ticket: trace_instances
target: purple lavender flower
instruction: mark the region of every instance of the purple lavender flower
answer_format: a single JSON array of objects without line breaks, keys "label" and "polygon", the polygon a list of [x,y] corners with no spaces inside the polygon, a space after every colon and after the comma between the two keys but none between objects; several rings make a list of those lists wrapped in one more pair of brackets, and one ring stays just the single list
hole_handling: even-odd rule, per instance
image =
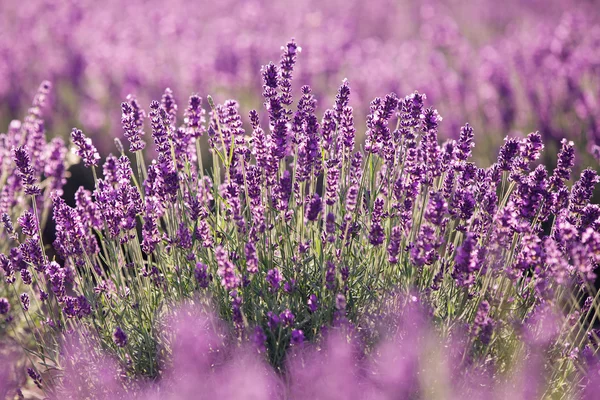
[{"label": "purple lavender flower", "polygon": [[340,293],[336,295],[335,302],[336,309],[340,311],[344,311],[346,309],[347,305],[346,297],[342,294]]},{"label": "purple lavender flower", "polygon": [[236,272],[236,269],[234,265],[229,259],[229,257],[226,251],[222,246],[218,246],[215,250],[215,257],[217,261],[218,267],[218,271],[217,273],[221,279],[221,283],[227,291],[232,290],[239,286],[241,282]]},{"label": "purple lavender flower", "polygon": [[26,293],[22,293],[20,296],[21,303],[24,310],[24,311],[28,311],[30,306],[30,299],[28,294]]},{"label": "purple lavender flower", "polygon": [[348,189],[348,191],[346,199],[346,211],[347,211],[344,217],[346,220],[349,216],[351,219],[351,214],[355,211],[357,203],[358,198],[359,186],[355,184]]},{"label": "purple lavender flower", "polygon": [[280,66],[281,78],[279,81],[279,86],[282,93],[281,98],[282,103],[288,106],[292,104],[291,87],[292,74],[296,60],[297,52],[298,54],[301,50],[295,42],[293,38],[285,47],[282,47],[283,52],[281,58]]},{"label": "purple lavender flower", "polygon": [[30,271],[26,268],[25,268],[21,270],[20,273],[22,280],[25,285],[31,285],[32,281],[32,275]]},{"label": "purple lavender flower", "polygon": [[328,205],[332,205],[336,203],[338,199],[339,193],[339,184],[340,172],[339,161],[336,159],[331,159],[327,161],[327,177],[326,198],[326,202]]},{"label": "purple lavender flower", "polygon": [[369,234],[369,241],[373,246],[377,246],[382,244],[385,238],[383,227],[381,224],[383,215],[384,201],[380,196],[375,201],[373,211],[371,217],[371,228]]},{"label": "purple lavender flower", "polygon": [[564,185],[564,181],[570,180],[571,169],[574,165],[575,152],[574,147],[574,143],[565,139],[561,140],[561,149],[558,155],[557,165],[550,180],[551,185],[558,189]]},{"label": "purple lavender flower", "polygon": [[128,338],[127,334],[123,331],[121,327],[117,326],[113,333],[113,340],[116,345],[121,348],[125,347],[126,346],[128,342]]},{"label": "purple lavender flower", "polygon": [[289,309],[286,309],[279,315],[279,319],[283,325],[292,326],[294,322],[295,318],[295,315]]},{"label": "purple lavender flower", "polygon": [[489,344],[493,331],[493,326],[494,326],[492,318],[489,315],[490,306],[488,302],[484,300],[480,303],[475,319],[473,323],[473,327],[474,333],[478,336],[480,341],[485,345]]},{"label": "purple lavender flower", "polygon": [[442,222],[447,211],[447,204],[441,192],[433,192],[430,196],[429,203],[425,213],[425,220],[436,226],[441,226]]},{"label": "purple lavender flower", "polygon": [[20,217],[19,216],[18,222],[21,226],[22,231],[24,235],[31,237],[37,236],[38,230],[37,222],[37,218],[31,212],[27,211]]},{"label": "purple lavender flower", "polygon": [[572,188],[569,200],[569,211],[577,213],[581,213],[585,206],[587,205],[593,194],[595,185],[600,182],[600,178],[594,170],[590,169],[586,169],[581,173],[581,177]]},{"label": "purple lavender flower", "polygon": [[367,129],[365,147],[365,151],[375,154],[378,154],[383,151],[387,161],[392,159],[395,152],[391,138],[391,133],[388,125],[388,121],[394,113],[398,105],[398,99],[393,93],[386,96],[384,100],[377,98],[372,101],[370,108],[371,111],[367,119]]},{"label": "purple lavender flower", "polygon": [[514,160],[519,154],[519,148],[520,146],[519,141],[513,138],[506,137],[504,145],[501,147],[500,152],[498,158],[498,162],[499,166],[502,171],[509,171],[512,169]]},{"label": "purple lavender flower", "polygon": [[242,297],[239,295],[237,290],[235,290],[230,293],[231,299],[232,319],[236,330],[240,331],[244,329],[244,320],[242,312]]},{"label": "purple lavender flower", "polygon": [[92,311],[91,305],[85,296],[81,295],[77,297],[77,313],[78,317],[83,317],[91,315]]},{"label": "purple lavender flower", "polygon": [[308,299],[307,303],[309,310],[311,313],[315,313],[317,310],[319,306],[319,304],[317,296],[315,294],[311,294]]},{"label": "purple lavender flower", "polygon": [[289,200],[292,193],[292,180],[290,172],[287,170],[285,170],[279,182],[274,189],[274,194],[275,206],[277,210],[282,211],[287,211],[289,204]]},{"label": "purple lavender flower", "polygon": [[12,221],[10,217],[7,213],[3,213],[2,216],[2,222],[4,227],[7,234],[10,238],[16,239],[17,237]]},{"label": "purple lavender flower", "polygon": [[279,325],[281,321],[279,315],[271,311],[267,311],[267,324],[270,330],[276,330]]},{"label": "purple lavender flower", "polygon": [[67,150],[63,138],[53,138],[47,148],[47,152],[46,161],[44,167],[44,174],[46,178],[52,180],[49,189],[50,193],[55,192],[60,196],[63,194],[62,189],[66,182],[66,168],[65,161]]},{"label": "purple lavender flower", "polygon": [[210,228],[208,224],[205,220],[201,220],[198,224],[197,228],[194,233],[196,240],[200,241],[203,247],[207,248],[211,248],[214,243],[212,235]]},{"label": "purple lavender flower", "polygon": [[523,141],[521,145],[521,157],[527,161],[530,162],[537,160],[539,158],[544,146],[542,139],[542,135],[538,132],[532,132]]},{"label": "purple lavender flower", "polygon": [[398,255],[400,251],[400,244],[402,237],[402,228],[399,226],[394,226],[392,230],[390,237],[390,241],[387,249],[389,254],[388,261],[392,264],[396,264],[398,261]]},{"label": "purple lavender flower", "polygon": [[335,106],[334,104],[335,119],[338,126],[341,126],[342,116],[345,110],[349,105],[349,99],[351,91],[348,80],[344,79],[336,95]]},{"label": "purple lavender flower", "polygon": [[461,129],[459,139],[457,145],[457,159],[462,161],[466,161],[470,157],[472,153],[472,149],[474,146],[474,138],[473,129],[467,122]]},{"label": "purple lavender flower", "polygon": [[130,144],[130,151],[134,152],[143,150],[146,147],[142,137],[144,133],[143,130],[143,121],[145,117],[145,113],[140,107],[135,97],[129,95],[126,102],[121,103],[122,114],[122,118],[121,120],[125,137],[127,138]]},{"label": "purple lavender flower", "polygon": [[7,298],[0,298],[0,314],[8,314],[10,310],[10,304]]},{"label": "purple lavender flower", "polygon": [[32,166],[30,156],[26,148],[22,146],[14,149],[14,160],[18,170],[18,174],[25,189],[25,194],[35,196],[41,194],[41,191],[39,187],[35,185],[37,180],[35,176],[35,172]]},{"label": "purple lavender flower", "polygon": [[177,111],[177,107],[172,90],[170,88],[166,88],[161,98],[161,108],[165,111],[168,116],[168,121],[171,126],[175,126]]},{"label": "purple lavender flower", "polygon": [[81,130],[73,128],[71,135],[72,142],[77,146],[76,153],[80,156],[84,163],[86,167],[98,166],[98,161],[100,158],[99,154],[97,150],[93,145],[91,139],[85,136]]},{"label": "purple lavender flower", "polygon": [[304,334],[302,330],[294,329],[291,334],[291,343],[294,345],[302,345],[305,339],[305,338]]},{"label": "purple lavender flower", "polygon": [[424,132],[428,132],[433,130],[437,130],[438,124],[442,121],[442,117],[441,117],[436,109],[431,108],[427,108],[422,115],[421,118],[423,121]]},{"label": "purple lavender flower", "polygon": [[321,126],[322,147],[325,151],[329,152],[331,147],[334,135],[336,128],[335,115],[332,110],[326,110],[323,115]]},{"label": "purple lavender flower", "polygon": [[321,212],[322,206],[322,202],[320,197],[318,193],[315,193],[311,199],[310,199],[306,205],[305,216],[305,221],[315,221],[318,217]]},{"label": "purple lavender flower", "polygon": [[294,279],[290,279],[286,281],[284,285],[284,291],[289,294],[294,292],[296,288],[296,280]]},{"label": "purple lavender flower", "polygon": [[280,288],[281,284],[281,282],[283,278],[279,269],[275,268],[271,269],[267,272],[266,279],[270,286],[272,291],[276,291]]},{"label": "purple lavender flower", "polygon": [[254,330],[254,334],[252,336],[252,342],[259,353],[263,353],[267,351],[265,345],[267,338],[263,330],[260,326],[256,326]]},{"label": "purple lavender flower", "polygon": [[471,232],[467,232],[463,243],[457,248],[456,252],[454,270],[453,274],[452,274],[458,285],[463,286],[469,286],[473,283],[475,278],[474,273],[479,270],[481,266],[478,254],[477,241],[477,236]]},{"label": "purple lavender flower", "polygon": [[336,268],[335,264],[331,261],[327,261],[326,266],[326,275],[325,279],[326,283],[326,288],[329,290],[334,290],[336,283]]},{"label": "purple lavender flower", "polygon": [[258,259],[255,246],[252,242],[248,242],[245,246],[245,250],[246,266],[248,272],[253,274],[258,272]]},{"label": "purple lavender flower", "polygon": [[198,262],[195,267],[194,274],[196,280],[200,288],[207,288],[210,280],[208,273],[208,266],[200,262]]},{"label": "purple lavender flower", "polygon": [[202,98],[197,95],[192,95],[189,99],[187,108],[184,113],[184,121],[186,125],[188,132],[193,138],[197,138],[202,136],[206,131],[205,127],[206,119],[205,115],[206,113],[202,106]]},{"label": "purple lavender flower", "polygon": [[161,107],[160,103],[157,101],[152,101],[150,105],[150,110],[149,116],[151,121],[152,135],[157,151],[170,159],[170,150],[171,146],[168,139],[171,137],[170,118],[165,109]]},{"label": "purple lavender flower", "polygon": [[27,372],[30,377],[36,385],[37,387],[41,389],[42,387],[41,382],[42,384],[42,378],[40,374],[35,370],[31,368],[27,368]]},{"label": "purple lavender flower", "polygon": [[336,223],[335,218],[335,214],[331,212],[329,212],[326,217],[325,232],[327,235],[327,241],[331,243],[335,242]]},{"label": "purple lavender flower", "polygon": [[192,246],[192,236],[190,232],[190,230],[184,222],[181,222],[178,229],[177,234],[177,241],[178,247],[182,248],[183,249],[190,249]]},{"label": "purple lavender flower", "polygon": [[56,238],[54,242],[54,246],[59,254],[65,258],[76,255],[82,254],[84,250],[81,244],[83,238],[88,236],[81,222],[81,216],[73,209],[66,204],[63,199],[56,197],[53,199],[54,207],[53,219],[56,223]]}]

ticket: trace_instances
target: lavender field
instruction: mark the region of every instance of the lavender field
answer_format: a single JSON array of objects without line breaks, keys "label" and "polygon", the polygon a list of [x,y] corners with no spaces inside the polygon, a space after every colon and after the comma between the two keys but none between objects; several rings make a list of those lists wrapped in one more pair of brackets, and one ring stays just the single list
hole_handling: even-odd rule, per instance
[{"label": "lavender field", "polygon": [[600,72],[600,5],[593,1],[392,1],[139,1],[4,1],[0,2],[0,255],[0,399],[600,399],[600,284],[596,270],[600,263]]}]

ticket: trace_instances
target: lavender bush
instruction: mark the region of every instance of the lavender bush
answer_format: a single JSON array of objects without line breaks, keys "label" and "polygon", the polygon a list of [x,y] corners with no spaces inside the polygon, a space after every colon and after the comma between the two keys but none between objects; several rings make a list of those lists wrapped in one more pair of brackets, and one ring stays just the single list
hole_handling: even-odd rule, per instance
[{"label": "lavender bush", "polygon": [[[437,141],[442,118],[421,92],[399,97],[393,93],[373,99],[366,119],[365,144],[359,148],[349,80],[343,80],[332,107],[319,114],[311,88],[303,85],[295,102],[292,80],[300,48],[293,40],[284,45],[280,63],[262,66],[264,113],[249,111],[246,129],[238,101],[227,100],[220,104],[194,94],[180,110],[170,89],[146,109],[131,95],[121,105],[124,142],[116,141],[118,156],[109,155],[102,165],[94,142],[76,127],[70,132],[74,152],[94,174],[94,192],[79,188],[72,208],[61,195],[67,165],[65,145],[56,140],[47,145],[39,110],[49,85],[43,84],[25,123],[14,122],[2,141],[4,218],[2,267],[6,278],[0,308],[9,317],[1,327],[19,327],[25,334],[15,334],[27,350],[30,380],[49,396],[60,397],[61,391],[89,390],[74,397],[128,396],[141,388],[137,377],[173,383],[185,371],[212,376],[206,390],[218,397],[236,397],[226,378],[241,368],[258,370],[239,375],[240,380],[256,381],[256,399],[288,395],[294,398],[390,397],[395,393],[427,398],[438,392],[449,398],[466,387],[451,387],[424,353],[407,351],[431,340],[441,342],[430,351],[467,372],[479,376],[495,390],[510,380],[520,362],[535,363],[536,384],[512,382],[516,392],[528,396],[574,397],[595,386],[598,301],[594,271],[600,259],[599,206],[589,203],[599,176],[588,168],[570,185],[575,158],[574,143],[563,140],[552,172],[539,162],[544,146],[541,133],[533,132],[523,138],[506,138],[493,165],[482,169],[471,161],[475,135],[472,125],[464,124],[457,140]],[[192,316],[192,323],[213,329],[195,343],[170,319],[182,303],[186,306],[180,314],[215,309],[220,319]],[[332,386],[316,393],[298,392],[320,370],[351,368],[332,377]],[[51,203],[55,232],[54,243],[45,242],[42,230]],[[148,122],[156,158],[147,163],[144,131]],[[325,343],[335,337],[332,353],[311,352],[312,343]],[[348,396],[336,391],[353,374],[360,375]],[[204,166],[200,139],[206,137],[211,157]],[[420,383],[429,373],[439,377],[439,386]],[[414,376],[414,365],[432,368],[427,374]],[[196,390],[190,379],[183,393]],[[441,348],[459,342],[449,354]],[[423,312],[409,312],[414,302]],[[91,351],[69,351],[80,346]]]}]

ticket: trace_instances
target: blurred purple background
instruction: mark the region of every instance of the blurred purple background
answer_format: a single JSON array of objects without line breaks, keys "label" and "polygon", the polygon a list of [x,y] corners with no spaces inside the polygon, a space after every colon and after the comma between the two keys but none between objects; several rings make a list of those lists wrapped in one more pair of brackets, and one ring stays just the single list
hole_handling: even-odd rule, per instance
[{"label": "blurred purple background", "polygon": [[296,88],[309,83],[320,101],[321,112],[332,103],[335,92],[344,77],[349,79],[358,122],[364,119],[371,99],[394,90],[400,97],[419,89],[444,117],[440,134],[454,138],[465,121],[475,127],[479,161],[492,160],[506,134],[539,130],[556,144],[565,135],[584,148],[600,141],[600,117],[597,109],[600,93],[600,26],[595,1],[477,1],[437,0],[425,2],[380,0],[367,2],[355,0],[241,1],[116,1],[29,1],[3,0],[0,4],[0,124],[6,127],[10,119],[22,117],[39,83],[46,78],[55,84],[49,113],[49,133],[65,137],[75,125],[94,138],[103,155],[113,150],[112,135],[122,136],[119,105],[129,93],[135,94],[146,109],[151,99],[158,99],[166,87],[172,88],[180,104],[191,94],[213,95],[218,103],[230,97],[240,100],[243,114],[261,105],[260,65],[279,60],[280,47],[293,36],[301,47],[295,81]]}]

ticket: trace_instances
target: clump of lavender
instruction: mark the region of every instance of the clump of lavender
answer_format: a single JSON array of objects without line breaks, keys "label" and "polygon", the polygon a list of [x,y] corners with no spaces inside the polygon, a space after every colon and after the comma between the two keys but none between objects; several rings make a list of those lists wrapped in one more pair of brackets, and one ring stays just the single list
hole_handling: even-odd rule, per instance
[{"label": "clump of lavender", "polygon": [[[204,127],[200,100],[193,94],[182,125],[177,123],[178,109],[173,92],[167,89],[161,100],[151,102],[149,115],[156,156],[146,167],[140,151],[136,151],[137,173],[126,156],[108,156],[93,193],[79,191],[73,208],[55,193],[52,197],[56,226],[56,261],[48,261],[41,238],[28,237],[30,217],[19,218],[24,236],[4,255],[3,269],[32,291],[31,297],[47,303],[48,315],[31,319],[45,332],[64,332],[75,326],[95,331],[108,348],[112,348],[129,375],[158,376],[165,361],[161,348],[177,342],[170,334],[159,335],[154,326],[177,303],[213,304],[239,344],[252,339],[255,349],[280,371],[285,369],[287,353],[319,340],[328,329],[357,329],[369,350],[386,337],[377,327],[381,315],[401,301],[398,293],[418,292],[418,299],[444,335],[451,335],[458,325],[468,332],[456,358],[504,372],[512,362],[513,350],[543,308],[560,309],[566,321],[546,340],[552,385],[580,378],[587,367],[582,357],[571,356],[594,346],[589,321],[598,317],[596,299],[582,311],[582,300],[594,296],[595,267],[600,261],[599,207],[588,202],[599,177],[588,169],[574,185],[569,185],[573,154],[571,144],[564,143],[554,173],[534,164],[543,148],[538,135],[506,139],[493,166],[481,169],[470,159],[476,128],[465,124],[457,141],[438,142],[438,131],[443,121],[436,109],[425,106],[426,95],[416,92],[402,98],[392,93],[371,102],[364,151],[356,148],[355,128],[349,102],[351,83],[344,80],[333,107],[317,118],[317,102],[306,86],[294,108],[291,80],[299,49],[293,41],[284,46],[280,66],[271,63],[262,69],[264,103],[269,124],[262,128],[258,111],[250,111],[251,132],[245,131],[239,103],[230,99],[219,105],[208,96],[209,111]],[[85,165],[95,168],[98,158],[93,143],[75,128],[72,138]],[[140,141],[142,125],[126,106],[125,130],[128,140]],[[58,350],[48,336],[39,337],[42,354],[59,368]],[[212,167],[205,169],[200,156],[200,132],[207,132]]]},{"label": "clump of lavender", "polygon": [[16,339],[32,351],[38,338],[36,334],[26,335],[22,332],[40,332],[36,326],[41,320],[37,317],[43,301],[47,300],[44,271],[48,261],[42,235],[52,208],[51,193],[62,195],[62,190],[70,164],[66,157],[67,149],[62,139],[56,138],[48,142],[43,117],[51,87],[50,82],[44,81],[40,86],[23,121],[13,120],[5,133],[0,133],[0,212],[2,221],[0,231],[0,315],[0,339],[4,343]]}]

